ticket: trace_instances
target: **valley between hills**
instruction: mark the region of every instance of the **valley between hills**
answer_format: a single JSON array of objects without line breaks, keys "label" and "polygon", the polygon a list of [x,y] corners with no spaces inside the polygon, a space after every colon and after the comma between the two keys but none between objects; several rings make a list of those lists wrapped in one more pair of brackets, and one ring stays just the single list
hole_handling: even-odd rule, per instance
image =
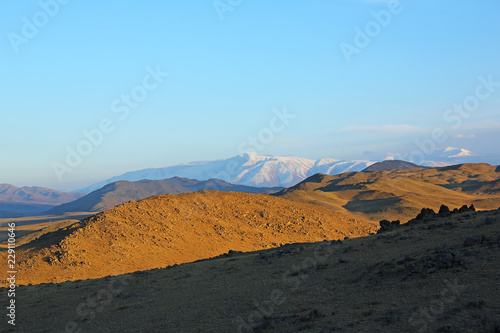
[{"label": "valley between hills", "polygon": [[[483,164],[465,164],[438,168],[414,168],[345,173],[333,176],[316,174],[287,189],[268,188],[257,191],[229,186],[223,190],[179,191],[175,194],[157,194],[171,188],[172,183],[158,181],[118,182],[55,208],[60,215],[33,218],[16,241],[19,330],[27,332],[136,332],[266,332],[399,331],[499,332],[500,328],[500,285],[498,281],[500,262],[500,167]],[[175,179],[177,186],[197,186],[196,180]],[[7,263],[5,243],[0,254],[2,265]],[[8,284],[3,279],[1,293],[5,297]]]}]

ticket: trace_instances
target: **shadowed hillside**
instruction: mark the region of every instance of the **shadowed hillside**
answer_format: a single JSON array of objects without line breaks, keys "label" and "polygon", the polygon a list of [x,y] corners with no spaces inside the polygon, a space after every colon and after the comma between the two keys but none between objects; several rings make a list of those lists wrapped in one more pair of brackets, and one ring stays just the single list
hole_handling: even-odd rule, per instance
[{"label": "shadowed hillside", "polygon": [[[296,244],[250,253],[231,252],[217,258],[160,269],[93,280],[19,287],[19,320],[15,329],[21,332],[232,332],[444,332],[500,332],[500,289],[498,283],[500,260],[500,211],[484,212],[460,212],[442,217],[431,217],[396,227],[392,230],[361,238],[308,244]],[[110,264],[107,271],[111,273],[116,266]],[[1,289],[0,294],[5,295],[7,290]]]},{"label": "shadowed hillside", "polygon": [[377,162],[375,163],[362,170],[362,172],[383,171],[396,170],[416,168],[422,167],[418,165],[410,162],[399,160],[385,160],[387,161]]}]

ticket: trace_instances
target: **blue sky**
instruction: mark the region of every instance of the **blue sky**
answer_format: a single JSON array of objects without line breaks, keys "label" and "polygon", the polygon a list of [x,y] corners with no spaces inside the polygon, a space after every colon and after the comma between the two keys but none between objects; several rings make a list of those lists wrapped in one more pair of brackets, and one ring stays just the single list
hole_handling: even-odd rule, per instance
[{"label": "blue sky", "polygon": [[[434,159],[446,147],[464,148],[472,153],[459,161],[500,163],[500,19],[500,2],[496,0],[401,0],[398,4],[390,1],[334,0],[311,1],[301,0],[253,1],[243,0],[108,2],[63,0],[21,1],[3,1],[0,13],[0,90],[1,129],[0,134],[0,183],[43,186],[65,190],[72,190],[128,171],[151,167],[160,167],[192,161],[222,159],[241,153],[242,144],[252,136],[259,138],[258,153],[318,158],[327,157],[342,159],[382,159],[414,152],[423,159]],[[278,109],[295,117],[277,131],[270,128]],[[95,136],[89,147],[84,131],[92,132],[104,122],[107,133]],[[87,155],[67,164],[68,151],[79,149]],[[127,95],[132,96],[133,107],[124,101]],[[161,73],[156,82],[150,72]],[[465,103],[469,111],[457,108]]]}]

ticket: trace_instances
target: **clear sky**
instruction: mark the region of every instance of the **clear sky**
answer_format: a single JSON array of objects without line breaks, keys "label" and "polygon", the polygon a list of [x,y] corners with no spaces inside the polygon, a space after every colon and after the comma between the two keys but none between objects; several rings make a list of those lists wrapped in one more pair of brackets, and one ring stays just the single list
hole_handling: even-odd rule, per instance
[{"label": "clear sky", "polygon": [[69,191],[129,171],[195,161],[227,158],[252,149],[264,154],[291,155],[308,158],[379,159],[421,151],[426,159],[435,158],[434,148],[458,147],[471,151],[468,161],[500,164],[500,0],[403,0],[399,2],[368,0],[236,0],[196,1],[166,0],[129,1],[7,0],[2,2],[0,13],[0,129],[0,183],[43,186]]}]

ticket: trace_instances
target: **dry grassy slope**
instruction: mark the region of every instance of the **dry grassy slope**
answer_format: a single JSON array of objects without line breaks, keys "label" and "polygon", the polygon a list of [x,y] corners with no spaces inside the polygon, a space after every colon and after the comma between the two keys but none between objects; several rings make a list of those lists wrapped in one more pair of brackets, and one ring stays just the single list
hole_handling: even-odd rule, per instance
[{"label": "dry grassy slope", "polygon": [[109,184],[77,200],[55,207],[47,212],[47,214],[63,214],[69,212],[79,212],[83,211],[98,212],[105,211],[125,202],[144,199],[155,195],[166,194],[176,194],[196,192],[202,190],[214,190],[253,193],[259,193],[276,192],[282,188],[254,187],[232,184],[216,179],[211,179],[207,181],[200,181],[191,179],[175,177],[170,179],[158,180],[143,180],[134,182],[124,181],[120,181]]},{"label": "dry grassy slope", "polygon": [[163,267],[215,256],[230,251],[250,251],[279,246],[288,243],[309,242],[364,236],[375,230],[372,226],[316,206],[265,195],[228,192],[207,191],[180,195],[162,195],[134,202],[129,202],[79,222],[55,232],[49,233],[19,248],[16,254],[19,272],[19,284],[50,282],[102,277],[107,275]]},{"label": "dry grassy slope", "polygon": [[47,232],[51,232],[79,221],[94,214],[92,213],[78,212],[57,216],[37,216],[17,218],[8,218],[0,219],[0,231],[0,251],[4,251],[8,247],[7,239],[9,238],[8,233],[8,223],[14,222],[16,226],[16,245],[19,246],[27,243]]},{"label": "dry grassy slope", "polygon": [[351,173],[329,176],[320,174],[312,176],[299,184],[276,194],[278,196],[301,202],[315,203],[330,209],[367,221],[378,221],[385,218],[407,220],[415,216],[422,207],[429,207],[437,210],[442,203],[452,207],[473,203],[479,209],[494,209],[500,207],[500,167],[483,164],[466,164],[440,168],[417,168],[405,170],[399,170]]},{"label": "dry grassy slope", "polygon": [[[448,217],[431,219],[412,225],[404,225],[385,233],[339,242],[324,242],[313,244],[297,244],[252,253],[234,254],[168,268],[94,280],[20,287],[17,292],[18,310],[17,332],[63,332],[67,327],[79,332],[327,332],[500,332],[500,320],[500,211],[458,213]],[[473,234],[485,236],[477,242],[464,242]],[[0,290],[0,295],[6,295],[6,290]]]}]

